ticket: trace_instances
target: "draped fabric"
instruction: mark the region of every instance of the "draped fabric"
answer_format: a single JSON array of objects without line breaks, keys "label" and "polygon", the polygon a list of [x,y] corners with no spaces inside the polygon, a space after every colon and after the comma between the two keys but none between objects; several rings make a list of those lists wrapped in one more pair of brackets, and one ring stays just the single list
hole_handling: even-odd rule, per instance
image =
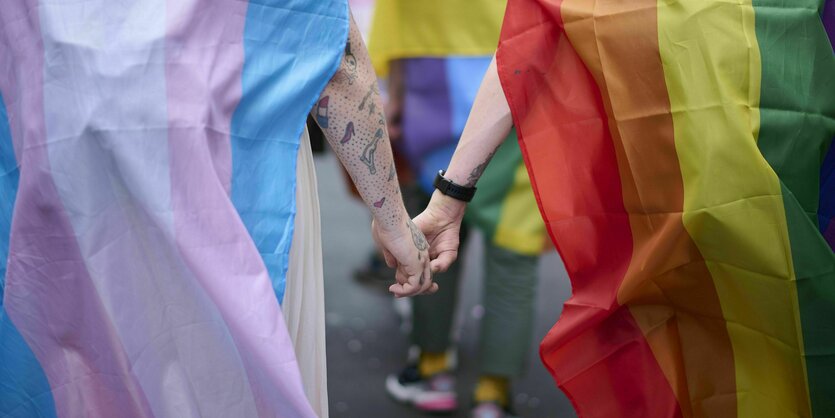
[{"label": "draped fabric", "polygon": [[569,272],[573,290],[560,318],[541,344],[542,359],[583,417],[835,417],[835,326],[835,255],[823,236],[831,237],[833,177],[831,142],[835,134],[835,56],[831,45],[832,5],[819,0],[778,1],[666,0],[510,0],[497,55],[499,71],[543,218]]},{"label": "draped fabric", "polygon": [[14,0],[0,4],[0,252],[3,277],[0,317],[0,413],[14,417],[186,417],[315,416],[305,396],[294,351],[278,302],[282,300],[295,215],[296,161],[306,114],[338,65],[347,38],[347,3],[337,0],[257,0],[245,1],[167,0],[108,1]]},{"label": "draped fabric", "polygon": [[378,75],[385,77],[388,73],[388,65],[390,61],[404,58],[462,56],[481,56],[492,55],[496,47],[506,0],[377,0],[368,42],[370,55]]},{"label": "draped fabric", "polygon": [[290,254],[290,263],[288,267],[285,297],[281,306],[299,365],[305,392],[318,417],[328,417],[327,371],[325,331],[324,280],[321,225],[317,183],[312,151],[308,132],[305,129],[299,151],[296,194],[297,212],[295,217],[293,243]]}]

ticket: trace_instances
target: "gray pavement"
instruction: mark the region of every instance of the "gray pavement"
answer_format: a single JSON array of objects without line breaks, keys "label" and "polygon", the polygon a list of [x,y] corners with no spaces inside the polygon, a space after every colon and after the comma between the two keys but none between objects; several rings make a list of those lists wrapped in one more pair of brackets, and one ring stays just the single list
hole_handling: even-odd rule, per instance
[{"label": "gray pavement", "polygon": [[[322,211],[327,324],[328,385],[331,416],[358,418],[421,417],[425,416],[388,398],[383,388],[386,375],[400,369],[406,360],[408,340],[392,299],[386,292],[386,285],[374,283],[361,284],[352,279],[352,271],[364,262],[373,246],[369,233],[369,217],[363,205],[349,197],[336,161],[332,155],[316,156],[316,162]],[[477,351],[478,319],[483,311],[480,305],[482,264],[481,239],[473,239],[463,257],[465,277],[460,305],[461,332],[458,354],[458,389],[462,405],[467,406],[476,377],[475,362]],[[528,418],[576,417],[569,400],[558,390],[534,351],[527,376],[514,385],[514,406],[521,416]],[[562,304],[570,294],[570,286],[562,263],[554,252],[543,257],[540,269],[540,284],[534,349],[559,316]],[[468,411],[464,408],[450,417],[466,417]]]}]

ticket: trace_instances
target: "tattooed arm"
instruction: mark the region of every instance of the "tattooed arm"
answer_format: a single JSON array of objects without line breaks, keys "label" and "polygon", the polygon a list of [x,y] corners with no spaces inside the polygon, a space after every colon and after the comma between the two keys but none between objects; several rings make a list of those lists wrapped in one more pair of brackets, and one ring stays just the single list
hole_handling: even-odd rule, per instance
[{"label": "tattooed arm", "polygon": [[[497,149],[508,135],[513,125],[510,110],[499,81],[496,64],[494,57],[480,87],[468,120],[445,176],[456,183],[469,186],[475,186]],[[425,234],[430,244],[430,253],[433,271],[444,271],[457,259],[459,230],[466,204],[442,194],[436,189],[426,210],[416,218],[415,222]]]},{"label": "tattooed arm", "polygon": [[377,79],[358,29],[352,17],[344,54],[339,68],[322,93],[311,113],[323,131],[338,158],[344,166],[373,215],[372,235],[382,249],[388,264],[397,268],[397,283],[389,289],[398,296],[409,296],[426,292],[434,292],[438,286],[432,282],[428,254],[428,244],[419,229],[415,227],[404,208],[392,155],[382,104],[377,85]]}]

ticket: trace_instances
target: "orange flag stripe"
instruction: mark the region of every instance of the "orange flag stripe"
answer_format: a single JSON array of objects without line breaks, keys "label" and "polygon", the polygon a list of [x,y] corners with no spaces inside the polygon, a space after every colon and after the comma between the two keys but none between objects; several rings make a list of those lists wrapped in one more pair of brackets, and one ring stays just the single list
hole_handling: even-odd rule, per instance
[{"label": "orange flag stripe", "polygon": [[[565,0],[562,9],[566,33],[601,89],[614,145],[623,189],[623,199],[633,237],[631,262],[618,292],[618,303],[627,305],[647,339],[682,408],[683,416],[735,417],[737,413],[736,390],[733,352],[713,280],[701,254],[684,227],[682,217],[684,190],[675,143],[673,122],[658,45],[657,0],[638,0],[627,2],[612,0]],[[707,351],[697,347],[711,347]]]}]

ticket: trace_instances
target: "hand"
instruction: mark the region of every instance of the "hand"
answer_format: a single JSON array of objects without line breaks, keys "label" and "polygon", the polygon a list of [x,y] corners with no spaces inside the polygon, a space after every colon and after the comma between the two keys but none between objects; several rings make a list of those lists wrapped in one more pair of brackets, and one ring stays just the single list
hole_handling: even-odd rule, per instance
[{"label": "hand", "polygon": [[432,275],[428,250],[429,246],[424,236],[409,218],[404,215],[406,221],[392,229],[381,228],[376,221],[372,221],[372,236],[382,252],[388,266],[396,269],[396,283],[388,289],[398,297],[403,297],[435,293],[439,286],[432,281]]},{"label": "hand", "polygon": [[445,272],[457,258],[459,245],[461,224],[466,206],[464,202],[445,196],[436,190],[433,195],[426,209],[413,220],[425,235],[429,244],[429,254],[431,261],[432,272]]}]

